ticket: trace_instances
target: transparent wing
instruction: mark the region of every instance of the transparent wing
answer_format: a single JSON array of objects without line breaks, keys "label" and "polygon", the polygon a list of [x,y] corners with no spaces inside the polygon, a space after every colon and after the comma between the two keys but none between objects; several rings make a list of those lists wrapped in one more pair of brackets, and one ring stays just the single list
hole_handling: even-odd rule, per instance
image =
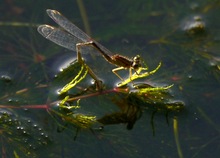
[{"label": "transparent wing", "polygon": [[[92,40],[93,41],[107,54],[112,54],[109,50],[94,40],[89,36],[85,33],[79,28],[71,22],[65,17],[62,14],[55,10],[47,9],[47,13],[51,19],[52,19],[60,26],[65,30],[71,34],[72,35],[79,39],[79,42],[88,42]],[[74,47],[76,43],[73,43],[76,41],[78,43],[76,39],[72,41],[72,44],[74,44]],[[65,47],[66,44],[60,45]],[[66,48],[70,48],[68,47],[66,47]]]},{"label": "transparent wing", "polygon": [[38,28],[38,32],[44,37],[47,39],[48,39],[53,42],[61,46],[71,50],[76,51],[76,43],[78,43],[82,42],[82,41],[68,33],[58,28],[53,27],[48,25],[40,25]]},{"label": "transparent wing", "polygon": [[52,19],[60,26],[68,32],[74,36],[80,39],[81,41],[86,42],[90,41],[91,39],[91,37],[90,37],[75,25],[71,22],[65,17],[62,14],[55,10],[47,9],[47,13],[51,19]]}]

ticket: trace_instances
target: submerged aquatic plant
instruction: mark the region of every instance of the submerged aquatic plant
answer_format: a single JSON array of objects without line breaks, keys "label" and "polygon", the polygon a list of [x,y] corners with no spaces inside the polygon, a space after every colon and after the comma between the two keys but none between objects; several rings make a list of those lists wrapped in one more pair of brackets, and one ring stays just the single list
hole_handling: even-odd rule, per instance
[{"label": "submerged aquatic plant", "polygon": [[51,141],[49,137],[42,128],[38,126],[35,122],[30,119],[19,117],[14,114],[13,115],[11,111],[5,110],[1,110],[0,113],[0,131],[1,137],[0,135],[1,140],[2,148],[1,146],[2,151],[1,155],[3,156],[1,157],[17,157],[15,158],[24,157],[36,157],[36,149],[38,149],[43,146],[49,145]]},{"label": "submerged aquatic plant", "polygon": [[[88,66],[84,63],[75,75],[75,77],[61,89],[60,94],[63,98],[63,99],[57,102],[60,111],[50,110],[58,116],[62,118],[62,120],[72,124],[78,129],[91,129],[94,124],[99,123],[103,125],[107,125],[123,123],[127,124],[127,129],[132,129],[135,123],[141,116],[142,110],[148,108],[152,109],[154,112],[159,111],[163,111],[167,113],[170,111],[181,111],[184,107],[184,103],[180,101],[172,101],[171,96],[169,90],[173,85],[166,86],[162,87],[155,87],[145,83],[139,83],[135,84],[134,81],[137,79],[149,76],[157,71],[161,65],[161,62],[156,69],[150,72],[141,73],[141,68],[138,73],[135,73],[130,77],[123,82],[122,83],[122,87],[118,86],[112,89],[108,90],[97,91],[95,90],[87,92],[74,94],[71,93],[71,89],[76,87],[86,76],[86,71]],[[77,112],[77,109],[80,109],[79,100],[101,95],[110,94],[108,93],[113,93],[117,94],[111,100],[121,110],[108,114],[103,115],[105,116],[100,117],[82,114]],[[132,88],[125,85],[132,82]],[[74,67],[74,65],[77,67],[79,63],[75,62],[72,66]],[[62,77],[62,73],[58,75]],[[83,74],[83,70],[85,71]]]}]

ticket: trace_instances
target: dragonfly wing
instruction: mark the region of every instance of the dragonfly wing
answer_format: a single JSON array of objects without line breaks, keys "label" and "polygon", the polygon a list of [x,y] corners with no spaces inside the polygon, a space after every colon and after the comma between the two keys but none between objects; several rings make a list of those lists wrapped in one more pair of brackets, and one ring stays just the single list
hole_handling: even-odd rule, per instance
[{"label": "dragonfly wing", "polygon": [[110,51],[99,43],[94,40],[79,28],[71,22],[65,17],[62,14],[55,10],[47,9],[47,13],[51,19],[52,19],[60,26],[68,32],[77,38],[84,42],[94,41],[99,47],[100,48],[107,54],[112,54],[111,51]]},{"label": "dragonfly wing", "polygon": [[58,28],[53,27],[48,25],[40,25],[38,28],[38,32],[44,37],[47,39],[48,39],[53,42],[61,46],[71,50],[76,51],[76,44],[81,42],[83,41],[81,41],[77,38],[66,32]]},{"label": "dragonfly wing", "polygon": [[85,33],[79,28],[71,22],[65,17],[62,14],[55,10],[47,9],[47,13],[49,16],[51,18],[60,26],[68,32],[78,38],[84,42],[87,42],[91,40],[91,37],[89,36]]},{"label": "dragonfly wing", "polygon": [[46,38],[59,45],[74,51],[76,50],[76,43],[81,43],[85,42],[94,41],[98,47],[102,50],[104,54],[112,54],[109,50],[94,40],[75,25],[71,22],[65,17],[62,14],[55,10],[47,9],[47,13],[49,16],[51,18],[60,26],[65,30],[63,30],[47,25],[42,25],[38,27],[38,32]]}]

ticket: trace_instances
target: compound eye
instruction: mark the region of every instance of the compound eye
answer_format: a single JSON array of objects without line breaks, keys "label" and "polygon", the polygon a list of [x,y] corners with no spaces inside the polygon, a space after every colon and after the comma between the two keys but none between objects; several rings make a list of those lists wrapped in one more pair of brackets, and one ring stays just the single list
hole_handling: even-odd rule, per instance
[{"label": "compound eye", "polygon": [[140,60],[140,56],[138,55],[134,57],[134,61],[139,61]]},{"label": "compound eye", "polygon": [[138,55],[134,57],[134,60],[139,60],[140,59],[139,55]]}]

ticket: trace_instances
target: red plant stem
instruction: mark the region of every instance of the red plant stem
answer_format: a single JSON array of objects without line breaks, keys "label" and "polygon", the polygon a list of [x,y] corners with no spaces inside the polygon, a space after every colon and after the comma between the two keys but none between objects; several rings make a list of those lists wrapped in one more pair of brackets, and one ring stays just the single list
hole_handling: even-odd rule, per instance
[{"label": "red plant stem", "polygon": [[125,93],[129,90],[127,89],[121,89],[116,88],[112,89],[99,92],[97,92],[89,94],[76,97],[70,98],[69,97],[68,101],[74,101],[80,99],[87,98],[100,95],[104,95],[110,93],[120,93],[118,92],[123,93]]},{"label": "red plant stem", "polygon": [[[55,101],[49,104],[32,105],[0,105],[0,108],[5,108],[18,109],[22,108],[31,109],[45,109],[47,110],[51,107],[49,106],[58,105],[56,104],[60,102],[60,100],[56,101]],[[99,92],[97,92],[89,94],[76,97],[74,97],[67,100],[70,101],[74,101],[80,99],[87,98],[100,95],[104,95],[110,93],[127,93],[128,91],[128,89],[123,89],[115,88],[113,89],[107,90]]]},{"label": "red plant stem", "polygon": [[19,106],[15,105],[0,105],[0,108],[5,108],[18,109],[22,108],[33,109],[47,109],[50,107],[46,104],[41,104],[43,105],[23,105],[21,106],[17,105]]}]

